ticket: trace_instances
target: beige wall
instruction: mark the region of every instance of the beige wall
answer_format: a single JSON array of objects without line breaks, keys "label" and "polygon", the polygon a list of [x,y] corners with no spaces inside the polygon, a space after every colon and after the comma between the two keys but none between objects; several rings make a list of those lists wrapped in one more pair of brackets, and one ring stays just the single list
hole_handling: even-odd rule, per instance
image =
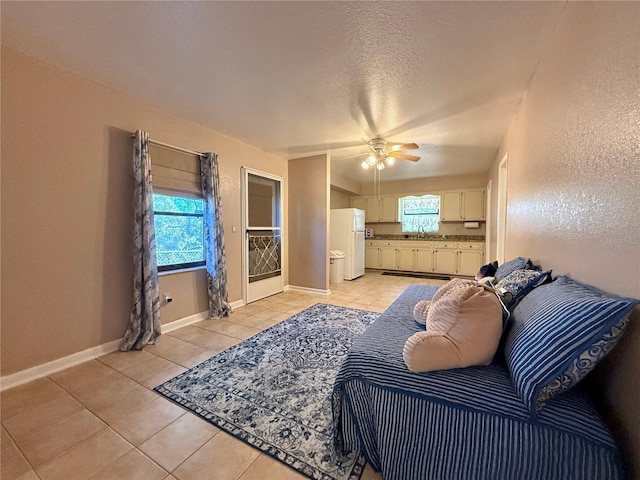
[{"label": "beige wall", "polygon": [[[638,86],[640,82],[640,20],[637,3],[569,2],[500,149],[491,172],[495,206],[497,191],[497,166],[506,151],[509,155],[507,232],[505,257],[526,256],[557,274],[568,274],[574,278],[617,294],[640,297],[640,114],[638,107]],[[622,341],[600,371],[598,392],[602,395],[603,409],[627,457],[635,461],[635,475],[640,476],[640,315],[636,315]],[[492,222],[491,243],[495,254],[495,222]]]},{"label": "beige wall", "polygon": [[324,291],[329,289],[329,225],[330,187],[329,183],[330,167],[328,154],[290,160],[288,165],[289,173],[289,262],[291,266],[288,283],[292,286]]},{"label": "beige wall", "polygon": [[[241,300],[241,230],[240,169],[243,165],[287,178],[287,162],[280,158],[80,77],[3,48],[2,53],[2,258],[2,375],[6,375],[78,352],[120,338],[126,326],[131,306],[131,241],[132,222],[131,201],[133,189],[131,132],[138,128],[148,131],[152,139],[198,151],[213,151],[219,154],[222,204],[226,246],[230,302]],[[174,301],[161,309],[162,323],[207,310],[201,272],[161,276],[161,291],[171,291]],[[284,200],[286,218],[286,189]]]},{"label": "beige wall", "polygon": [[347,193],[340,191],[336,190],[332,188],[330,192],[330,208],[332,209],[351,208],[351,195]]}]

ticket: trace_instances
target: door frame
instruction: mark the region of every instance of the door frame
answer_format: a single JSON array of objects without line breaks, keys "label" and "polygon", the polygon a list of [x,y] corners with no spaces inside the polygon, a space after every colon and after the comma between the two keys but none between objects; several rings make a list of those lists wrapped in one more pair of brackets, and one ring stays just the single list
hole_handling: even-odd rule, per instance
[{"label": "door frame", "polygon": [[[250,174],[280,182],[280,190],[278,202],[280,238],[281,243],[280,247],[282,257],[284,257],[285,248],[284,227],[283,225],[284,221],[283,199],[284,193],[284,181],[283,177],[248,167],[242,165],[241,170],[241,205],[242,251],[242,297],[244,305],[248,304],[249,279],[249,241],[248,230],[250,226],[248,219],[248,179]],[[276,278],[280,279],[278,292],[273,293],[283,292],[284,288],[284,258],[281,258],[281,274]],[[258,299],[252,300],[257,301]]]},{"label": "door frame", "polygon": [[507,198],[508,192],[507,188],[508,180],[508,165],[509,153],[506,152],[499,164],[498,171],[498,188],[497,211],[497,219],[496,256],[499,263],[504,263],[505,259],[505,249],[507,225]]}]

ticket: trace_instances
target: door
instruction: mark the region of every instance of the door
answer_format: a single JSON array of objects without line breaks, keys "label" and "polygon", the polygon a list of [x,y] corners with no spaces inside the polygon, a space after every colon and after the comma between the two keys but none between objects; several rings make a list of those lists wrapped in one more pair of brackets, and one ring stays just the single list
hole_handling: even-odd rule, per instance
[{"label": "door", "polygon": [[283,291],[282,264],[282,217],[281,178],[268,174],[243,167],[243,219],[244,241],[243,249],[244,293],[245,302],[249,303]]}]

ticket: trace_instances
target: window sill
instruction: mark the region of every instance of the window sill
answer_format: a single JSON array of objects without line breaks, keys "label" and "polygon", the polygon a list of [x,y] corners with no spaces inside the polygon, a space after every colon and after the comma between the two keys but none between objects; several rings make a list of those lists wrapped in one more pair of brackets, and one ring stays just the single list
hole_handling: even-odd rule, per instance
[{"label": "window sill", "polygon": [[199,266],[197,267],[193,267],[181,269],[180,269],[158,272],[158,276],[160,277],[162,276],[176,274],[190,272],[200,270],[206,270],[206,266]]}]

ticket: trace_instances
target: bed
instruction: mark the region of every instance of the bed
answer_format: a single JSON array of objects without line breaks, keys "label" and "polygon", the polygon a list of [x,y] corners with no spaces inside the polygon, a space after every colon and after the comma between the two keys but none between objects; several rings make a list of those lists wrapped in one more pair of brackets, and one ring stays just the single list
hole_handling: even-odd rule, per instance
[{"label": "bed", "polygon": [[410,373],[403,361],[402,352],[406,339],[421,328],[412,318],[412,309],[419,300],[433,297],[438,287],[413,285],[409,287],[354,343],[336,377],[333,390],[334,444],[337,452],[361,451],[369,464],[387,480],[468,479],[623,479],[625,475],[622,459],[608,429],[596,411],[589,397],[579,385],[549,400],[543,409],[533,416],[523,403],[515,388],[503,358],[499,355],[487,366],[418,373]]}]

